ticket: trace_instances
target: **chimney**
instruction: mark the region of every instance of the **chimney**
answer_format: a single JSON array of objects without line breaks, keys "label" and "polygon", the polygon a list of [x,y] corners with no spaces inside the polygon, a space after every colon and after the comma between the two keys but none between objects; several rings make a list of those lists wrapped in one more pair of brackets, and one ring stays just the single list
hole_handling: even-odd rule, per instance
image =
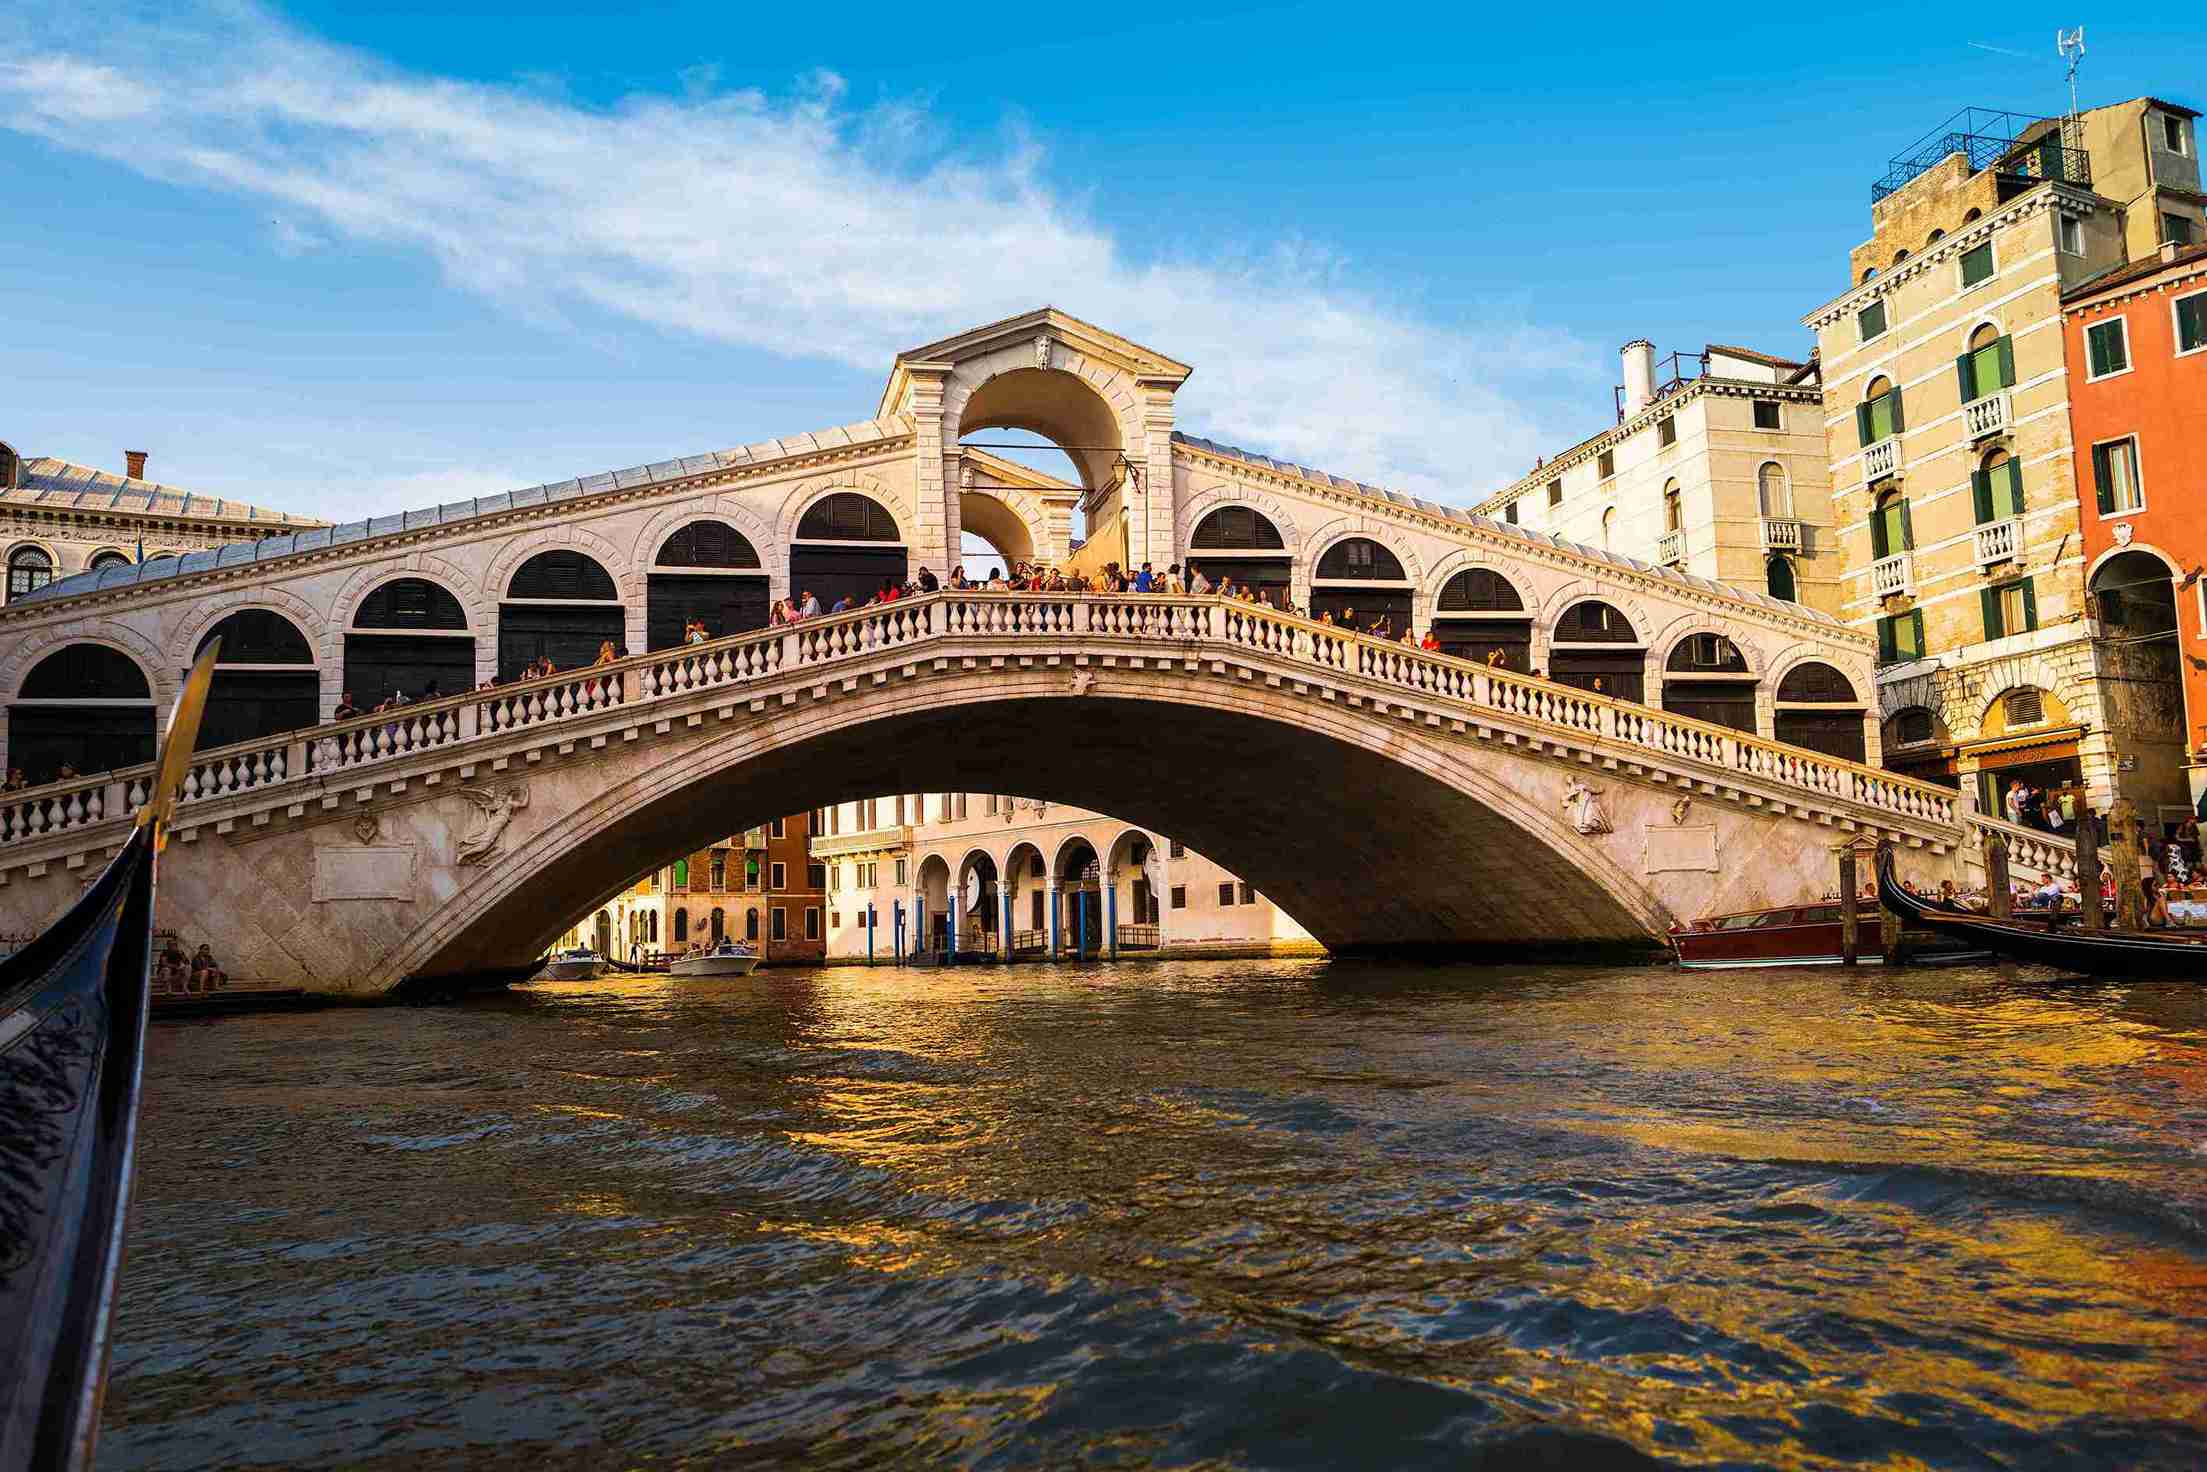
[{"label": "chimney", "polygon": [[2172,238],[2163,240],[2159,247],[2159,258],[2163,264],[2172,263],[2176,260],[2180,247],[2179,242]]},{"label": "chimney", "polygon": [[147,460],[148,452],[141,450],[125,450],[126,476],[132,479],[143,479]]},{"label": "chimney", "polygon": [[1648,405],[1654,396],[1655,350],[1652,342],[1642,339],[1627,343],[1622,350],[1623,381],[1626,417],[1630,416]]}]

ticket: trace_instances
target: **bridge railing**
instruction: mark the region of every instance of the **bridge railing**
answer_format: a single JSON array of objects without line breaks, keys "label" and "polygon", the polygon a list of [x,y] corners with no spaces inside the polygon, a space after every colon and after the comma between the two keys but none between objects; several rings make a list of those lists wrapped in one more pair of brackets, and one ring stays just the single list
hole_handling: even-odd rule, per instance
[{"label": "bridge railing", "polygon": [[[922,643],[940,637],[1096,637],[1235,647],[1698,764],[1914,821],[1952,827],[1958,821],[1956,793],[1892,773],[1566,685],[1376,638],[1266,607],[1210,596],[946,591],[623,659],[198,753],[187,772],[182,801],[190,803],[293,780],[344,781],[384,761],[493,734],[565,721]],[[0,797],[0,848],[132,814],[142,805],[154,771],[149,764]]]}]

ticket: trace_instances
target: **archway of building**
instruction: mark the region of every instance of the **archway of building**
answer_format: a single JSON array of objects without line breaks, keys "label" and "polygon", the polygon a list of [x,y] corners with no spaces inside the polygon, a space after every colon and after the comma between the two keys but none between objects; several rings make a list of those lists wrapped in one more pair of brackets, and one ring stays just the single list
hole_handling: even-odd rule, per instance
[{"label": "archway of building", "polygon": [[1264,512],[1249,505],[1220,506],[1203,516],[1189,532],[1188,566],[1215,585],[1231,584],[1252,589],[1273,606],[1282,606],[1292,597],[1293,559],[1280,530]]},{"label": "archway of building", "polygon": [[36,784],[140,765],[153,760],[155,711],[148,674],[128,655],[107,645],[87,642],[68,645],[44,657],[28,671],[8,710],[8,765]]},{"label": "archway of building", "polygon": [[611,574],[591,556],[568,548],[531,555],[512,575],[499,608],[497,677],[503,682],[520,678],[528,666],[547,658],[558,671],[589,666],[609,641],[618,653],[625,653],[625,615]]},{"label": "archway of building", "polygon": [[1160,895],[1163,885],[1156,846],[1147,833],[1129,828],[1112,840],[1106,872],[1107,892],[1105,921],[1107,938],[1115,937],[1119,949],[1154,949],[1159,943]]},{"label": "archway of building", "polygon": [[1637,629],[1623,612],[1605,601],[1589,599],[1571,605],[1558,619],[1552,631],[1548,675],[1558,682],[1635,703],[1645,701],[1646,650]]},{"label": "archway of building", "polygon": [[[956,434],[961,444],[990,431],[1023,431],[1049,442],[1068,462],[1079,484],[1091,492],[1107,490],[1125,473],[1122,461],[1126,448],[1119,419],[1111,404],[1088,381],[1064,369],[1026,368],[995,375],[975,390],[962,407]],[[1014,444],[1024,451],[1039,447]]]},{"label": "archway of building", "polygon": [[955,911],[958,927],[960,950],[995,951],[1001,942],[1001,887],[996,862],[987,852],[975,848],[963,857],[959,868]]},{"label": "archway of building", "polygon": [[[1406,742],[1393,724],[1252,689],[1229,704],[1163,674],[1127,695],[1068,697],[1057,677],[1037,672],[1028,683],[945,688],[928,699],[895,687],[817,708],[818,713],[733,729],[598,775],[592,793],[531,842],[528,862],[492,871],[429,914],[386,960],[390,978],[483,972],[524,964],[574,916],[613,897],[637,874],[774,816],[891,791],[1014,791],[1115,816],[1127,826],[1170,834],[1244,878],[1331,948],[1355,950],[1642,946],[1674,918],[1627,859],[1579,838],[1530,778],[1532,758],[1498,759],[1492,747]],[[914,876],[931,935],[948,902],[949,865],[931,855]],[[1083,842],[1049,857],[1060,881],[1085,879],[1097,856]]]},{"label": "archway of building", "polygon": [[886,582],[902,587],[912,572],[907,541],[891,510],[873,498],[857,491],[833,491],[805,507],[794,534],[789,557],[789,596],[800,601],[809,593],[826,612],[848,601],[850,607],[862,606],[877,596]]},{"label": "archway of building", "polygon": [[2156,641],[2168,644],[2173,652],[2178,625],[2171,569],[2157,554],[2140,549],[2132,549],[2110,556],[2091,572],[2090,586],[2096,614],[2108,636],[2128,642]]},{"label": "archway of building", "polygon": [[423,577],[403,576],[388,580],[371,589],[356,605],[345,635],[342,691],[364,713],[396,692],[418,699],[431,687],[448,694],[474,688],[476,681],[476,641],[461,600],[448,588]]},{"label": "archway of building", "polygon": [[966,490],[959,497],[963,542],[955,565],[961,565],[974,582],[984,582],[990,568],[1000,568],[1007,576],[1015,563],[1032,563],[1037,559],[1032,531],[1007,502],[982,490]]},{"label": "archway of building", "polygon": [[290,619],[270,609],[242,609],[221,619],[199,642],[193,653],[195,661],[218,636],[223,640],[197,741],[198,750],[246,741],[316,725],[320,719],[319,675],[308,638]]},{"label": "archway of building", "polygon": [[596,911],[594,927],[595,941],[594,949],[600,958],[609,957],[615,954],[612,922],[609,913],[603,909]]},{"label": "archway of building", "polygon": [[915,927],[912,943],[917,950],[939,953],[947,951],[950,930],[949,907],[952,883],[948,862],[939,855],[930,855],[921,861],[915,874],[915,902],[918,913],[911,919]]},{"label": "archway of building", "polygon": [[1413,586],[1395,553],[1380,543],[1367,537],[1347,537],[1328,546],[1313,568],[1309,612],[1314,617],[1331,617],[1335,623],[1383,637],[1398,637],[1411,623]]},{"label": "archway of building", "polygon": [[1056,922],[1061,952],[1078,957],[1096,954],[1104,947],[1106,875],[1094,847],[1085,837],[1073,836],[1062,843],[1054,860],[1059,899]]},{"label": "archway of building", "polygon": [[677,528],[660,544],[647,575],[647,649],[658,650],[679,646],[692,623],[702,625],[707,637],[713,638],[765,627],[769,619],[769,576],[754,545],[739,530],[723,521],[704,517]]},{"label": "archway of building", "polygon": [[1839,669],[1820,661],[1805,661],[1786,671],[1775,692],[1774,739],[1857,762],[1866,761],[1866,711],[1852,684]]},{"label": "archway of building", "polygon": [[1724,635],[1698,632],[1679,640],[1667,658],[1661,705],[1666,711],[1751,733],[1757,729],[1756,704],[1757,681],[1736,643]]},{"label": "archway of building", "polygon": [[1040,949],[1047,944],[1048,915],[1047,908],[1048,872],[1047,861],[1038,846],[1030,842],[1021,842],[1006,857],[1002,879],[1011,901],[1012,932],[1015,948]]},{"label": "archway of building", "polygon": [[1532,619],[1518,590],[1508,579],[1488,568],[1466,568],[1447,579],[1436,600],[1431,626],[1441,652],[1527,674],[1531,667]]}]

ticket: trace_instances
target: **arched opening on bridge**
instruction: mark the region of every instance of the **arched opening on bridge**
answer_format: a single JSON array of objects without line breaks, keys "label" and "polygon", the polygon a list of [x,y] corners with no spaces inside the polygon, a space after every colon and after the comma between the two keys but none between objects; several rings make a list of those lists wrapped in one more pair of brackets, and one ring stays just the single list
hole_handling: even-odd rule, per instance
[{"label": "arched opening on bridge", "polygon": [[1584,600],[1569,606],[1558,619],[1552,634],[1549,656],[1549,677],[1563,684],[1620,699],[1642,703],[1645,697],[1646,651],[1633,624],[1618,608],[1600,600]]},{"label": "arched opening on bridge", "polygon": [[194,652],[195,661],[218,636],[223,641],[196,744],[201,749],[242,742],[315,725],[320,719],[320,687],[312,649],[304,633],[284,615],[265,609],[244,609],[224,617],[202,638]]},{"label": "arched opening on bridge", "polygon": [[1795,665],[1780,680],[1776,694],[1773,734],[1777,740],[1857,762],[1866,760],[1865,711],[1850,681],[1835,667],[1816,660]]},{"label": "arched opening on bridge", "polygon": [[1667,660],[1662,704],[1665,711],[1749,732],[1756,730],[1755,694],[1756,680],[1738,646],[1727,637],[1712,632],[1686,635],[1674,646]]},{"label": "arched opening on bridge", "polygon": [[601,957],[610,957],[615,954],[612,923],[610,914],[602,909],[596,913],[594,926],[596,954]]},{"label": "arched opening on bridge", "polygon": [[1505,577],[1487,568],[1468,568],[1452,576],[1440,590],[1431,626],[1442,652],[1483,663],[1493,663],[1521,674],[1530,671],[1532,621],[1519,592]]},{"label": "arched opening on bridge", "polygon": [[765,627],[768,623],[770,595],[768,575],[754,545],[739,530],[720,520],[702,519],[677,528],[659,547],[647,575],[647,649],[656,651],[681,645],[685,628],[694,620],[703,624],[708,637],[715,638]]},{"label": "arched opening on bridge", "polygon": [[990,855],[980,850],[972,850],[961,862],[958,884],[959,904],[959,950],[964,951],[994,951],[999,948],[1001,937],[1001,891],[996,863]]},{"label": "arched opening on bridge", "polygon": [[1014,847],[1006,859],[1003,882],[1012,898],[1013,951],[1040,951],[1047,947],[1047,862],[1039,848],[1031,842],[1022,842]]},{"label": "arched opening on bridge", "polygon": [[930,855],[921,861],[915,874],[914,904],[917,908],[919,925],[914,942],[916,950],[925,953],[947,952],[950,931],[948,911],[952,889],[948,862],[939,855]]},{"label": "arched opening on bridge", "polygon": [[1008,577],[1016,564],[1035,562],[1036,551],[1029,528],[1009,504],[992,494],[968,490],[960,493],[960,512],[963,543],[953,565],[963,566],[970,580],[984,583],[992,570],[1000,570]]},{"label": "arched opening on bridge", "polygon": [[21,769],[33,784],[130,767],[153,760],[155,720],[150,684],[144,670],[126,654],[102,644],[71,644],[45,657],[28,672],[9,710],[8,766]]},{"label": "arched opening on bridge", "polygon": [[527,667],[547,657],[558,671],[589,666],[598,656],[603,643],[611,642],[618,653],[625,653],[625,614],[610,573],[594,559],[578,551],[559,549],[531,555],[512,575],[500,606],[498,637],[498,677],[502,682],[520,678]]},{"label": "arched opening on bridge", "polygon": [[[976,388],[960,409],[956,435],[960,445],[1005,458],[1047,477],[1081,487],[1080,495],[1061,534],[1069,538],[1070,566],[1086,572],[1099,572],[1107,562],[1130,563],[1130,510],[1137,519],[1151,489],[1143,483],[1144,467],[1130,457],[1116,408],[1086,379],[1069,369],[1048,366],[1048,348],[1041,366],[996,373]],[[1034,560],[1038,552],[1032,530],[1003,502],[975,486],[990,474],[986,463],[973,455],[962,460],[960,502],[963,537],[951,557],[967,564],[968,575],[979,582],[991,565]]]},{"label": "arched opening on bridge", "polygon": [[401,577],[380,584],[359,601],[346,633],[342,690],[365,712],[396,692],[416,699],[432,687],[445,694],[469,690],[476,686],[476,645],[464,609],[455,594],[437,583],[419,577]]},{"label": "arched opening on bridge", "polygon": [[1061,844],[1056,861],[1059,896],[1058,926],[1062,953],[1084,956],[1098,954],[1104,946],[1103,871],[1093,846],[1084,838],[1074,836]]},{"label": "arched opening on bridge", "polygon": [[1160,943],[1162,873],[1158,850],[1147,833],[1130,829],[1112,840],[1108,878],[1110,898],[1107,904],[1106,923],[1115,925],[1115,937],[1119,950],[1156,950]]},{"label": "arched opening on bridge", "polygon": [[1350,536],[1333,543],[1319,557],[1311,579],[1310,612],[1313,618],[1331,614],[1336,624],[1385,637],[1397,637],[1411,624],[1412,585],[1395,553],[1374,539]]},{"label": "arched opening on bridge", "polygon": [[1279,607],[1289,601],[1292,584],[1292,557],[1277,526],[1254,507],[1225,505],[1207,514],[1195,527],[1189,540],[1189,564],[1216,585],[1228,581],[1254,589],[1264,600]]},{"label": "arched opening on bridge", "polygon": [[886,581],[902,586],[909,575],[908,550],[893,514],[872,498],[856,492],[832,492],[811,503],[799,520],[790,554],[790,595],[801,600],[809,591],[827,611],[846,598],[858,607],[872,600]]}]

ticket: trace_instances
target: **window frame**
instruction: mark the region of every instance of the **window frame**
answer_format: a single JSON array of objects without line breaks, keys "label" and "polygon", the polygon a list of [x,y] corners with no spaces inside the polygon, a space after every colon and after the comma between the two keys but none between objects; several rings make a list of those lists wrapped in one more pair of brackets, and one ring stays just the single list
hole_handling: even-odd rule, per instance
[{"label": "window frame", "polygon": [[2060,253],[2081,257],[2087,253],[2081,219],[2073,215],[2061,214],[2057,216],[2056,244]]},{"label": "window frame", "polygon": [[[2084,330],[2084,363],[2087,383],[2100,382],[2130,373],[2135,365],[2128,338],[2127,314],[2117,313],[2100,321],[2087,323]],[[2093,335],[2111,326],[2119,331],[2123,360],[2120,367],[2097,373],[2093,372]]]},{"label": "window frame", "polygon": [[[1994,279],[1998,273],[1998,260],[1993,241],[1990,237],[1963,251],[1957,258],[1957,276],[1960,291],[1972,290]],[[1974,281],[1969,278],[1969,261],[1981,253],[1986,263],[1985,274]]]},{"label": "window frame", "polygon": [[1562,477],[1556,477],[1549,482],[1547,488],[1547,504],[1549,508],[1556,508],[1562,504],[1564,497],[1564,481]]},{"label": "window frame", "polygon": [[[2094,442],[2090,447],[2090,458],[2093,474],[2096,513],[2103,520],[2122,519],[2147,509],[2142,462],[2137,435],[2133,433]],[[2129,444],[2129,460],[2136,497],[2135,504],[2127,507],[2112,505],[2102,508],[2100,502],[2102,484],[2103,450],[2119,444]]]},{"label": "window frame", "polygon": [[[2039,625],[2032,577],[2024,576],[1989,584],[1980,590],[1982,624],[1986,641],[2038,630]],[[2005,602],[2010,593],[2018,595],[2022,627],[2009,627]]]},{"label": "window frame", "polygon": [[1673,447],[1677,442],[1677,431],[1674,414],[1664,416],[1656,422],[1656,441],[1659,449]]},{"label": "window frame", "polygon": [[[1757,398],[1751,401],[1751,424],[1754,429],[1783,432],[1783,401]],[[1764,412],[1767,408],[1771,422],[1763,423]]]},{"label": "window frame", "polygon": [[2163,125],[2163,151],[2189,157],[2188,134],[2184,120],[2172,113],[2160,113],[2159,115]]},{"label": "window frame", "polygon": [[1221,881],[1218,885],[1218,907],[1223,908],[1229,908],[1234,906],[1234,884],[1230,881]]},{"label": "window frame", "polygon": [[[2170,304],[2173,352],[2171,356],[2179,358],[2207,353],[2207,286],[2172,298]],[[2197,343],[2189,348],[2183,347],[2182,317],[2179,309],[2186,302],[2198,302],[2200,306],[2200,335]]]},{"label": "window frame", "polygon": [[[1856,310],[1858,344],[1867,344],[1885,336],[1890,330],[1889,314],[1886,309],[1886,300],[1880,295]],[[1877,315],[1877,331],[1870,332],[1864,319],[1874,310]]]},{"label": "window frame", "polygon": [[1174,910],[1184,910],[1187,906],[1187,889],[1185,885],[1170,886],[1170,908]]},{"label": "window frame", "polygon": [[784,892],[787,888],[786,878],[787,872],[786,862],[780,861],[771,861],[769,867],[770,889],[775,892]]},{"label": "window frame", "polygon": [[[1915,661],[1929,656],[1921,608],[1879,617],[1874,623],[1878,647],[1877,663],[1881,666]],[[1903,653],[1899,649],[1898,630],[1905,623],[1913,629],[1915,648],[1913,652]]]},{"label": "window frame", "polygon": [[1600,452],[1597,458],[1598,479],[1605,480],[1613,479],[1616,473],[1614,448]]},{"label": "window frame", "polygon": [[769,929],[768,940],[776,942],[786,942],[788,938],[787,915],[786,908],[782,906],[773,906],[769,913]]}]

